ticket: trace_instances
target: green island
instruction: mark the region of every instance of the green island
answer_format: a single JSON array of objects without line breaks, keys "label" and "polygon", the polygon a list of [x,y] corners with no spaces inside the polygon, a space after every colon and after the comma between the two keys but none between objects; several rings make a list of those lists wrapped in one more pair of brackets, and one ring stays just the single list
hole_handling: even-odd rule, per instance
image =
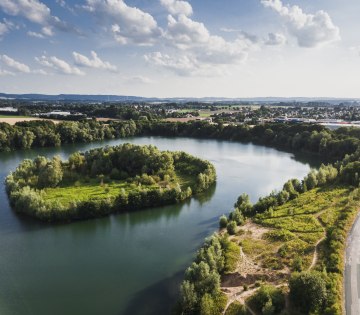
[{"label": "green island", "polygon": [[111,213],[136,210],[145,208],[172,204],[183,200],[210,187],[216,180],[215,169],[212,164],[183,152],[163,152],[152,146],[138,146],[130,144],[125,144],[117,146],[94,149],[84,153],[73,153],[67,161],[61,161],[59,157],[48,159],[43,156],[39,156],[33,160],[25,159],[6,179],[6,187],[10,202],[15,211],[46,221],[67,221],[93,218],[107,215]]},{"label": "green island", "polygon": [[194,263],[185,271],[185,278],[181,286],[181,296],[176,309],[177,314],[224,314],[228,315],[257,314],[269,315],[276,314],[302,315],[309,314],[319,314],[338,315],[343,314],[343,278],[346,238],[358,213],[360,198],[359,179],[360,163],[360,150],[335,164],[322,165],[318,171],[313,170],[301,181],[293,179],[285,183],[282,190],[259,199],[257,203],[251,205],[248,195],[242,193],[234,205],[234,210],[227,216],[223,215],[219,221],[220,230],[207,239],[197,254]]}]

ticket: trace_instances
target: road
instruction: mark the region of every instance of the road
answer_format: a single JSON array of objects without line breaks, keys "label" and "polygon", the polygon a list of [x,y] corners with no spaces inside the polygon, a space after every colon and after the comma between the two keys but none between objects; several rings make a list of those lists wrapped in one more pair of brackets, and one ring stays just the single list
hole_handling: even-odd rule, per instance
[{"label": "road", "polygon": [[346,255],[345,276],[345,299],[346,315],[360,315],[360,218],[360,214],[357,218],[348,238],[347,243]]}]

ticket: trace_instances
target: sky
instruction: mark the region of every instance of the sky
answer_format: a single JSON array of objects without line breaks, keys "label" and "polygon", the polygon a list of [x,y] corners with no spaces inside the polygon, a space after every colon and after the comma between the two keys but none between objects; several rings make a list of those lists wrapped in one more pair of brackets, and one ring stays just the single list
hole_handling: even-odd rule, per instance
[{"label": "sky", "polygon": [[0,92],[10,93],[77,94],[109,94],[154,97],[324,97],[337,97],[360,98],[360,1],[324,0],[191,0],[187,1],[171,0],[0,0]]}]

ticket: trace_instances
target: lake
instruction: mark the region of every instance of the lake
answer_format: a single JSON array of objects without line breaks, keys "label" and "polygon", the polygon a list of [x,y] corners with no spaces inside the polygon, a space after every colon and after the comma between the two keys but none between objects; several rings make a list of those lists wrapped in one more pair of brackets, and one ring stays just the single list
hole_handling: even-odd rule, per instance
[{"label": "lake", "polygon": [[[182,138],[138,137],[87,144],[70,145],[59,148],[48,148],[6,153],[0,153],[0,175],[1,181],[0,206],[0,315],[79,315],[168,314],[177,297],[179,284],[182,280],[184,271],[194,258],[195,253],[206,237],[212,234],[218,227],[218,217],[230,211],[238,196],[246,191],[253,202],[275,189],[280,189],[285,181],[291,178],[302,178],[318,162],[296,157],[292,154],[261,146],[224,141]],[[68,157],[71,153],[105,145],[114,145],[127,142],[138,144],[152,144],[163,150],[181,150],[210,161],[215,165],[217,173],[217,185],[205,193],[183,203],[174,205],[68,224],[49,225],[15,214],[9,206],[3,182],[6,175],[25,158],[33,158],[39,155]]]}]

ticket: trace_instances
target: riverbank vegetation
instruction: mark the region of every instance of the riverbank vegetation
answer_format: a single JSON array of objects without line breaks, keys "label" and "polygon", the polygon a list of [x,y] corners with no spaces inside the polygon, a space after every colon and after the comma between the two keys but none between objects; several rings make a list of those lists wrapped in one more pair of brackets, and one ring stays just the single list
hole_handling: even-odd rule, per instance
[{"label": "riverbank vegetation", "polygon": [[38,147],[59,146],[63,144],[98,141],[102,140],[135,136],[189,137],[228,140],[269,146],[284,150],[296,152],[305,152],[318,155],[324,159],[331,161],[342,160],[346,155],[354,154],[360,143],[360,128],[341,128],[331,131],[320,125],[294,124],[265,124],[253,126],[243,125],[231,125],[213,124],[199,121],[184,123],[140,120],[136,121],[115,121],[101,122],[94,120],[85,120],[77,122],[63,122],[56,124],[50,121],[37,121],[19,122],[12,126],[5,123],[0,123],[0,151],[6,151],[18,149],[26,149]]},{"label": "riverbank vegetation", "polygon": [[[204,274],[203,284],[212,279],[220,279],[217,293],[206,297],[208,301],[211,296],[213,302],[205,305],[214,305],[211,312],[201,302],[206,292],[197,289],[197,281],[187,277],[188,272],[196,265],[193,264],[187,271],[182,286],[178,314],[296,314],[301,315],[312,314],[343,315],[343,283],[344,257],[346,237],[357,215],[360,201],[359,176],[359,164],[360,150],[355,153],[332,165],[322,165],[319,170],[313,170],[301,181],[294,179],[285,183],[282,190],[259,199],[255,204],[251,204],[247,195],[243,193],[234,204],[234,210],[227,216],[220,217],[219,222],[220,229],[205,244],[200,250],[195,260],[195,264],[201,263],[204,269],[208,268],[214,273]],[[184,290],[185,285],[193,287],[191,294],[193,298],[190,310],[187,303],[189,291]],[[217,302],[222,293],[227,298],[222,303],[223,308],[218,312],[216,307],[220,307]],[[225,262],[222,268],[214,268],[213,260]],[[210,250],[214,240],[219,240],[218,251]],[[232,267],[225,269],[226,261]],[[207,256],[200,254],[206,252]]]},{"label": "riverbank vegetation", "polygon": [[73,153],[67,161],[62,161],[57,157],[50,159],[40,156],[32,160],[24,160],[15,171],[6,178],[6,186],[11,204],[17,212],[26,214],[45,221],[65,221],[103,216],[113,212],[128,211],[175,203],[185,199],[210,187],[216,181],[215,168],[209,162],[197,158],[183,152],[162,152],[153,146],[139,146],[128,144],[118,146],[99,148],[83,153]]}]

